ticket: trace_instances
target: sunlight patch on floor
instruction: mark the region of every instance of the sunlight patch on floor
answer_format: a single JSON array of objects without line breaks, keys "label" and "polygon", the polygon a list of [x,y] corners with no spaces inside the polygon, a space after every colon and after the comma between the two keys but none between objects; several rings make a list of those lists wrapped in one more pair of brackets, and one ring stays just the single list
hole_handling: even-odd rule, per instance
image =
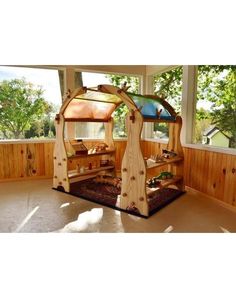
[{"label": "sunlight patch on floor", "polygon": [[231,233],[231,232],[223,227],[220,226],[220,229],[225,233]]},{"label": "sunlight patch on floor", "polygon": [[70,205],[70,203],[65,203],[61,205],[60,208],[62,208],[66,207]]},{"label": "sunlight patch on floor", "polygon": [[16,232],[16,233],[20,231],[27,223],[31,218],[37,211],[39,208],[39,206],[36,206],[24,219],[14,232]]},{"label": "sunlight patch on floor", "polygon": [[58,232],[60,232],[64,233],[89,232],[99,232],[100,230],[100,224],[103,217],[103,209],[101,208],[94,208],[90,211],[87,211],[80,214],[79,215],[77,220],[69,223]]},{"label": "sunlight patch on floor", "polygon": [[132,220],[136,221],[140,221],[141,219],[142,218],[131,214],[128,214],[128,218],[129,216]]},{"label": "sunlight patch on floor", "polygon": [[166,228],[163,232],[166,233],[171,233],[169,232],[173,231],[173,227],[171,224],[170,226]]}]

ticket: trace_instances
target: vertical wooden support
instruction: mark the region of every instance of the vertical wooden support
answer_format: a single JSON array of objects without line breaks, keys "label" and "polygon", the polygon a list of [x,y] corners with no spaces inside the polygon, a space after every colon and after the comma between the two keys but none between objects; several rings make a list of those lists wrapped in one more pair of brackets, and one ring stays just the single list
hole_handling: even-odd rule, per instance
[{"label": "vertical wooden support", "polygon": [[197,83],[197,66],[193,65],[184,65],[183,68],[183,72],[182,103],[181,112],[183,119],[183,128],[181,138],[183,144],[191,144],[194,138],[194,122],[196,111],[196,105]]},{"label": "vertical wooden support", "polygon": [[113,136],[113,133],[114,121],[112,117],[111,120],[109,122],[105,122],[104,124],[105,128],[105,143],[108,145],[109,149],[113,150],[115,148]]},{"label": "vertical wooden support", "polygon": [[54,165],[53,186],[54,188],[63,187],[66,192],[70,192],[70,186],[68,178],[67,154],[64,140],[64,131],[65,123],[64,118],[62,114],[58,114],[55,121],[56,134],[56,138],[53,157]]},{"label": "vertical wooden support", "polygon": [[[108,149],[113,150],[115,150],[115,146],[113,137],[113,133],[114,121],[112,117],[111,120],[109,122],[105,122],[104,124],[105,128],[105,137],[104,142],[108,145]],[[110,155],[109,160],[113,162],[113,164],[115,167],[113,173],[114,176],[116,176],[116,162],[115,155],[114,153]],[[103,157],[106,158],[106,156]]]},{"label": "vertical wooden support", "polygon": [[[176,154],[177,152],[178,157],[184,157],[183,149],[181,144],[180,137],[182,125],[182,118],[179,116],[176,117],[176,122],[174,123],[170,123],[169,126],[169,141],[167,146],[167,150],[171,151],[173,150]],[[183,161],[180,161],[180,162],[168,165],[168,171],[172,172],[174,175],[181,176],[183,177],[184,165]],[[180,182],[176,183],[176,185],[179,189],[183,190],[184,188],[184,183],[183,178]]]},{"label": "vertical wooden support", "polygon": [[[73,90],[75,89],[75,70],[72,68],[66,68],[65,73],[65,79],[66,91],[68,91],[68,89]],[[67,122],[66,125],[66,137],[69,139],[75,139],[75,122]]]},{"label": "vertical wooden support", "polygon": [[[126,149],[123,157],[121,170],[122,178],[121,200],[120,203],[121,208],[125,209],[133,207],[137,208],[139,212],[143,215],[148,216],[149,211],[146,193],[146,167],[144,159],[142,154],[140,142],[141,134],[143,123],[143,118],[138,110],[132,112],[134,113],[129,112],[126,118],[126,124],[128,135]],[[134,121],[132,120],[134,115]]]},{"label": "vertical wooden support", "polygon": [[169,141],[167,147],[167,149],[171,151],[172,149],[176,154],[177,152],[178,156],[183,157],[183,149],[180,140],[180,136],[182,125],[182,118],[179,116],[176,117],[176,122],[174,123],[170,123],[169,126]]}]

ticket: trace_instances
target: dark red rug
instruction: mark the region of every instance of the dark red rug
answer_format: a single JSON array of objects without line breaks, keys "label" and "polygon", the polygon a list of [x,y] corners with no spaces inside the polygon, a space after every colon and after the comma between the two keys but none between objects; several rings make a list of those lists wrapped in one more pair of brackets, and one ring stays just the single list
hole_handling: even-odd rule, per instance
[{"label": "dark red rug", "polygon": [[71,194],[80,198],[88,200],[109,207],[138,216],[142,217],[147,218],[182,195],[184,192],[176,189],[168,188],[164,188],[157,191],[148,196],[149,212],[149,216],[142,215],[137,211],[130,211],[122,209],[117,206],[117,196],[120,195],[120,189],[112,185],[97,183],[92,179],[88,179],[83,181],[72,183],[70,193]]}]

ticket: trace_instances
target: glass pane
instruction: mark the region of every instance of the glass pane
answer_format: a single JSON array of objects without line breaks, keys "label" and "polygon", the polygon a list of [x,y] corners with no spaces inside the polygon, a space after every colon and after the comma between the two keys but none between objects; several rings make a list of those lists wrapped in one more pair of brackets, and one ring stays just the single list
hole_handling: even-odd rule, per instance
[{"label": "glass pane", "polygon": [[62,101],[60,84],[63,80],[62,73],[60,77],[57,70],[51,69],[28,68],[20,67],[0,67],[0,139],[34,139],[55,138],[55,130],[54,121],[56,113],[59,111]]},{"label": "glass pane", "polygon": [[229,148],[236,148],[236,72],[236,65],[199,65],[198,68],[197,97],[195,131],[195,138],[194,142],[214,146]]},{"label": "glass pane", "polygon": [[165,99],[174,108],[177,113],[181,114],[182,89],[182,85],[183,67],[181,66],[160,74],[154,76],[154,94],[159,96]]},{"label": "glass pane", "polygon": [[81,99],[85,99],[93,101],[99,101],[103,102],[112,103],[118,104],[122,102],[122,100],[118,97],[116,95],[99,92],[93,91],[88,91],[82,95],[76,96],[76,98]]},{"label": "glass pane", "polygon": [[165,108],[163,106],[158,100],[156,100],[132,94],[129,94],[129,95],[133,100],[138,108],[141,108],[141,114],[142,114],[144,118],[151,119],[157,119],[157,112],[160,112],[160,119],[165,120],[173,120],[176,118],[172,116],[171,116],[170,112]]},{"label": "glass pane", "polygon": [[81,139],[87,138],[96,139],[104,139],[105,135],[104,123],[85,122],[77,122],[75,123],[76,131],[76,138]]},{"label": "glass pane", "polygon": [[168,140],[169,138],[169,127],[168,123],[154,123],[153,138],[158,139]]},{"label": "glass pane", "polygon": [[112,112],[116,109],[116,105],[112,103],[106,103],[90,101],[82,100],[75,98],[69,103],[69,104],[64,114],[65,119],[89,119],[94,120],[92,119],[102,120],[106,121],[106,120],[110,119]]}]

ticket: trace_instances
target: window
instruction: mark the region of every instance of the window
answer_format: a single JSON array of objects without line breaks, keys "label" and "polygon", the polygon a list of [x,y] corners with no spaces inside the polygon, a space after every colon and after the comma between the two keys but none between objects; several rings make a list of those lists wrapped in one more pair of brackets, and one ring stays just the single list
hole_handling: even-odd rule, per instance
[{"label": "window", "polygon": [[[153,81],[154,94],[160,96],[171,104],[180,115],[181,113],[182,87],[183,66],[177,67],[171,70],[154,76]],[[149,131],[147,137],[150,138],[168,140],[169,134],[168,127],[168,123],[148,123],[149,129],[146,130]]]},{"label": "window", "polygon": [[[135,93],[139,93],[140,82],[138,77],[131,76],[125,75],[96,73],[86,72],[82,72],[82,85],[89,87],[95,87],[100,84],[111,84],[120,87],[126,82],[128,87],[130,85],[129,92]],[[76,124],[76,138],[89,138],[93,139],[98,138],[104,138],[105,132],[103,123],[84,123],[80,122]],[[128,112],[128,108],[125,104],[121,104],[114,112],[113,116],[114,118],[114,127],[113,134],[114,138],[121,138],[127,136],[125,124],[125,119]]]},{"label": "window", "polygon": [[177,67],[171,70],[154,76],[154,94],[159,96],[163,98],[170,103],[179,114],[181,114],[181,110],[182,90],[182,83],[183,67],[181,66],[182,67]]},{"label": "window", "polygon": [[236,148],[236,66],[226,65],[201,65],[198,66],[197,89],[196,119],[195,124],[195,134],[194,143],[198,143],[227,148]]},{"label": "window", "polygon": [[25,68],[19,67],[0,67],[0,139],[37,139],[54,138],[55,136],[54,118],[56,113],[58,112],[62,101],[58,71],[50,69]]}]

